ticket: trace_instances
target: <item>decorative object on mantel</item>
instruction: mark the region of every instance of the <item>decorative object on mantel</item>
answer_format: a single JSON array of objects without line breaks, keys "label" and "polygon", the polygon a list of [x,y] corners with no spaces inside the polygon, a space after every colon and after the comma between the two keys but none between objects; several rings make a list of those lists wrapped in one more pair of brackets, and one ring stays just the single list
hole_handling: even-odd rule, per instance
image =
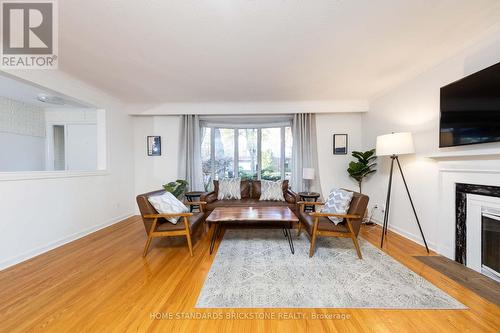
[{"label": "decorative object on mantel", "polygon": [[376,156],[390,156],[391,160],[391,164],[387,195],[384,219],[381,242],[381,249],[383,245],[384,237],[387,236],[389,213],[391,194],[392,179],[393,177],[394,161],[396,161],[406,189],[416,220],[420,232],[427,251],[429,254],[429,249],[416,212],[399,160],[398,155],[411,154],[415,152],[412,134],[409,132],[405,132],[401,133],[395,133],[378,136],[376,142]]},{"label": "decorative object on mantel", "polygon": [[181,200],[185,193],[188,183],[186,180],[179,179],[174,182],[170,182],[166,184],[162,185],[165,191],[172,193],[177,199]]},{"label": "decorative object on mantel", "polygon": [[147,136],[147,150],[148,156],[161,156],[161,136]]},{"label": "decorative object on mantel", "polygon": [[334,134],[333,137],[333,154],[339,154],[343,155],[347,154],[348,148],[348,135],[346,134]]},{"label": "decorative object on mantel", "polygon": [[356,158],[358,162],[351,161],[347,170],[350,176],[355,179],[358,183],[359,188],[359,192],[362,193],[362,185],[363,179],[376,172],[375,166],[378,165],[374,162],[378,156],[375,156],[375,149],[374,149],[363,152],[353,151],[352,156]]},{"label": "decorative object on mantel", "polygon": [[315,169],[311,168],[303,168],[303,177],[302,177],[305,183],[306,187],[306,193],[312,193],[310,192],[311,188],[311,183],[315,178]]}]

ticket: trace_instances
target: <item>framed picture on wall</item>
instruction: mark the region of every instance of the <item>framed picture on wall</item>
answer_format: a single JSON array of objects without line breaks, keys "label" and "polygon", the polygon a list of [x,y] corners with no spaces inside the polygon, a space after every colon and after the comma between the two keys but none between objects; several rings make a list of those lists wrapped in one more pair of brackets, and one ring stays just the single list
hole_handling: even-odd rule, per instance
[{"label": "framed picture on wall", "polygon": [[147,150],[148,156],[161,156],[161,136],[147,136]]},{"label": "framed picture on wall", "polygon": [[346,134],[334,134],[333,137],[333,154],[347,154],[348,146],[348,135]]}]

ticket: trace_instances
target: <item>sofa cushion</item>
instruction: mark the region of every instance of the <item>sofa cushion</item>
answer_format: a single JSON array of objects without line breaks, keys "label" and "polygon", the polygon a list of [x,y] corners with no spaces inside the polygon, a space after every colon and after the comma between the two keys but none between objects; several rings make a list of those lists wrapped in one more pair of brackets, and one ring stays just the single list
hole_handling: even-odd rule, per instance
[{"label": "sofa cushion", "polygon": [[[190,210],[170,192],[165,192],[160,195],[152,196],[148,197],[148,200],[158,213],[163,214],[173,214],[184,213]],[[168,221],[173,224],[177,224],[179,217],[171,217],[166,219]]]},{"label": "sofa cushion", "polygon": [[[347,214],[351,201],[353,197],[353,192],[341,189],[335,188],[331,190],[329,195],[321,212],[327,213],[340,214]],[[327,217],[335,224],[341,223],[344,219],[337,217]]]},{"label": "sofa cushion", "polygon": [[[241,199],[246,199],[250,198],[251,192],[251,181],[247,180],[242,180],[240,186],[241,195]],[[218,180],[214,180],[213,182],[214,186],[214,190],[213,191],[217,194],[218,194],[219,188],[219,182]]]},{"label": "sofa cushion", "polygon": [[271,181],[263,180],[259,183],[261,183],[261,194],[259,200],[262,201],[285,201],[284,195],[283,194],[282,181],[275,181],[277,182]]},{"label": "sofa cushion", "polygon": [[[254,180],[252,183],[252,193],[251,198],[254,199],[260,199],[261,193],[261,186],[262,188],[261,181],[259,180]],[[288,192],[289,182],[288,180],[284,180],[282,181],[282,185],[283,193]]]},{"label": "sofa cushion", "polygon": [[295,204],[291,204],[287,202],[283,201],[261,201],[257,199],[242,199],[240,200],[218,200],[213,202],[206,205],[206,211],[212,211],[218,207],[266,207],[287,206],[293,211],[295,211]]},{"label": "sofa cushion", "polygon": [[218,200],[227,200],[234,199],[238,200],[241,199],[241,178],[224,178],[219,180],[218,193],[218,197],[217,195]]}]

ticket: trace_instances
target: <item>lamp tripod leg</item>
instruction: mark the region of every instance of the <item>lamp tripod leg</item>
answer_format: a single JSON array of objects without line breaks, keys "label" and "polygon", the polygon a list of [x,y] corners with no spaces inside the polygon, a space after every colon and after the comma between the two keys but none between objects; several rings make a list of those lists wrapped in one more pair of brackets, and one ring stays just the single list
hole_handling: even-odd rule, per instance
[{"label": "lamp tripod leg", "polygon": [[387,194],[385,211],[384,218],[382,233],[381,243],[380,247],[382,248],[383,246],[384,238],[387,234],[388,224],[389,215],[390,203],[391,194],[392,182],[394,165],[394,161],[395,157],[391,155],[391,164],[389,181],[388,186],[388,190]]},{"label": "lamp tripod leg", "polygon": [[429,249],[419,221],[416,210],[409,191],[403,172],[398,158],[397,155],[395,158],[405,186],[409,199],[410,202],[415,216],[417,224],[423,240],[427,253],[429,253]]}]

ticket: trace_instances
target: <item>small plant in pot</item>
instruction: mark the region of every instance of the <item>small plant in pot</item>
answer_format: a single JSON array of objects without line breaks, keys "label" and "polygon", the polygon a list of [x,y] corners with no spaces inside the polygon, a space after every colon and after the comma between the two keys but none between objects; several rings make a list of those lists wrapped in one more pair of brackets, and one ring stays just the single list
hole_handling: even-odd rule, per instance
[{"label": "small plant in pot", "polygon": [[186,191],[188,183],[186,180],[183,180],[179,179],[177,180],[163,185],[163,187],[166,191],[172,193],[177,199],[182,200]]},{"label": "small plant in pot", "polygon": [[350,176],[355,179],[358,183],[359,188],[359,192],[362,193],[362,186],[363,180],[371,174],[376,172],[375,166],[378,165],[375,163],[376,157],[374,149],[363,152],[355,151],[354,150],[351,155],[357,159],[357,161],[351,161],[347,170]]}]

